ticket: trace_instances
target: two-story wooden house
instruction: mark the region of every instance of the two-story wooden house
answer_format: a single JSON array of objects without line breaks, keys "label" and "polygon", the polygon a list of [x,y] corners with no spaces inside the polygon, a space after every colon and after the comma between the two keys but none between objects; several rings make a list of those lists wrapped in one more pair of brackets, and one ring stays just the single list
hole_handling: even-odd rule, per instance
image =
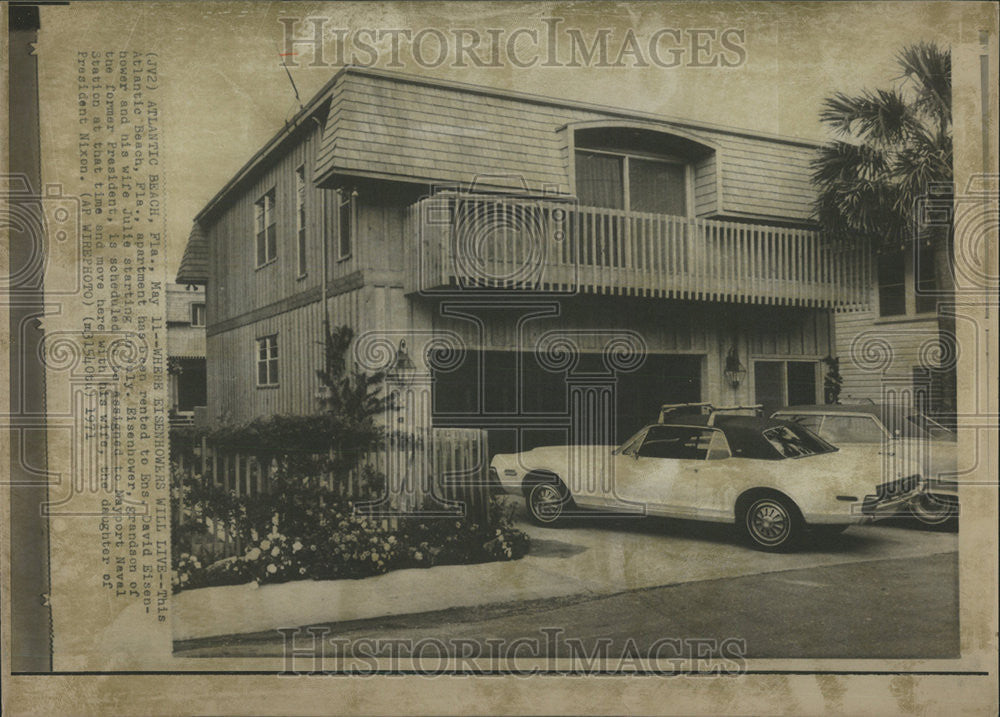
[{"label": "two-story wooden house", "polygon": [[[378,331],[391,346],[406,338],[408,355],[433,377],[433,423],[488,428],[494,449],[564,438],[574,387],[589,382],[613,389],[613,402],[595,410],[616,421],[610,433],[620,435],[655,419],[662,403],[700,400],[723,404],[822,402],[823,358],[835,349],[833,311],[866,307],[869,291],[864,255],[828,246],[809,224],[813,198],[809,179],[814,143],[632,111],[351,66],[342,70],[235,175],[197,216],[178,282],[207,282],[208,412],[214,422],[239,423],[270,414],[302,414],[316,411],[324,319],[354,327],[360,341]],[[456,351],[426,366],[422,349],[432,337]]]}]

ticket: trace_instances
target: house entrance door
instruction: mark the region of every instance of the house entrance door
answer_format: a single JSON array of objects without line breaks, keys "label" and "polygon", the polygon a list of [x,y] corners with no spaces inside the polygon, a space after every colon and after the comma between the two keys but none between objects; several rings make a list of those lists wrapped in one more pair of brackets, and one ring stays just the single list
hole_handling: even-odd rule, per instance
[{"label": "house entrance door", "polygon": [[762,404],[765,417],[770,415],[774,410],[787,405],[809,405],[817,403],[817,361],[776,361],[762,360],[754,362],[755,403]]}]

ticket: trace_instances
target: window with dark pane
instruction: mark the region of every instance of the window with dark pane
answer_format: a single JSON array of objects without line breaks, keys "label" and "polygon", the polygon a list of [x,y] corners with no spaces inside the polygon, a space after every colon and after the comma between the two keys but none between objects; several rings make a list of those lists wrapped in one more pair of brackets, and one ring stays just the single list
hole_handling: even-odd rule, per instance
[{"label": "window with dark pane", "polygon": [[938,291],[936,254],[934,246],[921,243],[917,244],[916,249],[913,254],[915,260],[914,273],[916,287],[915,292],[915,309],[917,313],[927,313],[937,311]]},{"label": "window with dark pane", "polygon": [[271,335],[257,339],[257,386],[272,386],[278,384],[278,354],[277,335]]},{"label": "window with dark pane", "polygon": [[343,259],[349,257],[352,252],[352,245],[354,226],[354,203],[352,193],[345,190],[338,190],[337,194],[339,211],[338,209],[339,258]]},{"label": "window with dark pane", "polygon": [[580,204],[584,206],[617,209],[624,209],[624,198],[623,157],[619,156],[592,152],[581,151],[576,153],[576,171],[577,193]]},{"label": "window with dark pane", "polygon": [[298,273],[301,277],[307,273],[306,236],[306,220],[305,197],[306,192],[305,167],[301,165],[296,171],[296,225],[297,245]]},{"label": "window with dark pane", "polygon": [[257,267],[261,266],[275,259],[277,252],[275,202],[275,190],[271,189],[255,202],[255,217],[256,251]]},{"label": "window with dark pane", "polygon": [[878,259],[878,278],[879,312],[881,316],[893,316],[906,314],[905,268],[903,252],[893,252],[880,255]]},{"label": "window with dark pane", "polygon": [[630,207],[632,211],[681,216],[686,215],[687,200],[686,195],[686,170],[683,164],[674,162],[628,157],[629,173],[629,187]]}]

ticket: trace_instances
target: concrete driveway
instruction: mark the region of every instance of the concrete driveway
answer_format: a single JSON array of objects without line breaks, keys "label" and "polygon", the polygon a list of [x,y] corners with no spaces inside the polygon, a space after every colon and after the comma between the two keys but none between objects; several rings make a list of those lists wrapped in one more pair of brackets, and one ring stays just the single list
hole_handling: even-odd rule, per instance
[{"label": "concrete driveway", "polygon": [[304,581],[275,585],[241,585],[185,591],[173,598],[174,640],[189,640],[213,636],[243,634],[318,623],[342,622],[458,608],[579,595],[604,596],[646,588],[869,561],[927,556],[957,551],[957,534],[902,526],[873,525],[855,526],[836,538],[813,541],[794,554],[761,553],[742,544],[732,526],[647,518],[573,519],[559,528],[534,526],[526,522],[521,501],[516,514],[520,526],[533,538],[530,553],[518,561],[403,570],[361,580]]}]

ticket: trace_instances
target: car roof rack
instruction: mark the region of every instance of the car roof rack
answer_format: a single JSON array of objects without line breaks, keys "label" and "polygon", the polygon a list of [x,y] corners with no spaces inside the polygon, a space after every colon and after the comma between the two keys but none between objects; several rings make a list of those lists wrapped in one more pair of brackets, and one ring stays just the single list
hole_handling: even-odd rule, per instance
[{"label": "car roof rack", "polygon": [[753,410],[755,416],[760,416],[763,408],[763,404],[722,406],[715,406],[709,402],[698,402],[692,403],[662,404],[659,416],[657,423],[663,424],[667,416],[682,409],[689,408],[699,408],[701,415],[708,415],[707,425],[710,426],[714,425],[715,416],[719,413],[743,410]]}]

